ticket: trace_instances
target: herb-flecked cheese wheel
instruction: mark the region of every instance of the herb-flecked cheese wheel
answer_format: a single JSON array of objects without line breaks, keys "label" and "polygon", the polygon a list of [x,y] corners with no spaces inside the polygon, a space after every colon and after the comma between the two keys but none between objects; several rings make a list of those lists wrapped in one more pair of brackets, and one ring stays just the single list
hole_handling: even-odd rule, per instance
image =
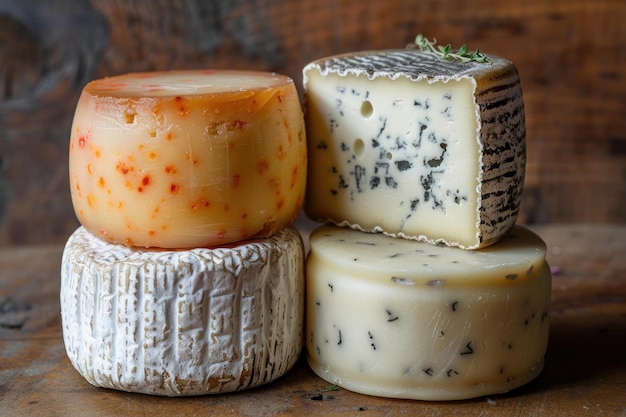
[{"label": "herb-flecked cheese wheel", "polygon": [[549,332],[548,314],[551,290],[551,273],[545,259],[546,248],[539,236],[518,225],[499,242],[481,250],[471,251],[326,225],[314,230],[310,237],[310,251],[307,262],[306,313],[306,342],[308,362],[315,373],[327,381],[360,393],[378,396],[424,400],[458,400],[506,392],[527,383],[539,375],[543,367]]},{"label": "herb-flecked cheese wheel", "polygon": [[210,247],[257,237],[267,237],[293,223],[303,204],[306,178],[306,143],[303,116],[298,94],[291,78],[273,73],[225,70],[136,73],[95,80],[85,86],[76,107],[69,145],[69,178],[73,204],[79,222],[94,234],[110,242],[139,247],[179,248]]},{"label": "herb-flecked cheese wheel", "polygon": [[490,56],[491,63],[447,61],[434,54],[415,49],[356,52],[320,59],[307,65],[303,70],[307,135],[309,143],[309,173],[305,211],[311,219],[390,235],[471,249],[488,246],[502,238],[515,223],[519,210],[525,173],[526,153],[525,116],[520,78],[513,63],[500,57]]},{"label": "herb-flecked cheese wheel", "polygon": [[165,250],[132,248],[106,242],[81,227],[68,240],[63,254],[60,293],[63,335],[67,354],[73,366],[88,382],[98,387],[163,396],[186,396],[239,391],[271,382],[285,374],[295,363],[301,352],[304,302],[304,249],[302,240],[296,228],[288,227],[270,237],[213,249]]}]

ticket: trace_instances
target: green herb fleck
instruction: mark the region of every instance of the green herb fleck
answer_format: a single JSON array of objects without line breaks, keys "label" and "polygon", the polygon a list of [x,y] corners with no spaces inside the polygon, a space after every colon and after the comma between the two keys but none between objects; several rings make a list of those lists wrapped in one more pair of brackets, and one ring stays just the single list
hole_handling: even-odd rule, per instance
[{"label": "green herb fleck", "polygon": [[491,63],[491,61],[487,55],[478,51],[478,49],[472,52],[467,50],[467,46],[465,44],[455,51],[452,49],[450,43],[444,46],[440,45],[436,45],[436,41],[434,38],[432,41],[420,34],[418,34],[415,39],[414,43],[407,45],[408,49],[418,48],[422,51],[434,53],[445,60],[457,60],[463,62],[468,62],[472,61],[482,63]]},{"label": "green herb fleck", "polygon": [[339,387],[335,384],[333,384],[323,390],[323,392],[338,391]]}]

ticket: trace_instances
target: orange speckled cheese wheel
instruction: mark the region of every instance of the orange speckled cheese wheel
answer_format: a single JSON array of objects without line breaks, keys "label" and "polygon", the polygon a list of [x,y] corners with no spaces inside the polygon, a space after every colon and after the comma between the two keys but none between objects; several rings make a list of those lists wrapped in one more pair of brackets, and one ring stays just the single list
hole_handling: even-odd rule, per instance
[{"label": "orange speckled cheese wheel", "polygon": [[302,110],[294,83],[289,77],[273,73],[244,71],[209,70],[136,73],[96,80],[86,85],[79,99],[74,117],[69,146],[69,172],[72,201],[79,221],[84,227],[104,240],[129,246],[172,248],[210,247],[255,238],[267,237],[293,223],[302,206],[306,179],[306,142]]}]

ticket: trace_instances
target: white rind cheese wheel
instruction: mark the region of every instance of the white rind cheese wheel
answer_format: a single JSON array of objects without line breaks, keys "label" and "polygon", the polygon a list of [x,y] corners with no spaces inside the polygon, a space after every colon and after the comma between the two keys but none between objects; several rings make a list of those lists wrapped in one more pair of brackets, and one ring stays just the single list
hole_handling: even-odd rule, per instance
[{"label": "white rind cheese wheel", "polygon": [[457,400],[505,392],[525,384],[536,377],[542,370],[549,332],[548,316],[551,288],[551,272],[545,260],[546,247],[542,240],[527,229],[517,226],[500,242],[481,250],[469,251],[331,226],[321,226],[310,237],[310,253],[307,261],[306,332],[307,359],[314,372],[322,378],[347,389],[370,395],[425,400]]},{"label": "white rind cheese wheel", "polygon": [[490,55],[491,63],[445,61],[434,54],[412,49],[357,52],[325,58],[309,63],[303,70],[307,135],[309,143],[309,172],[305,210],[310,219],[396,236],[471,249],[487,246],[499,240],[515,223],[520,205],[526,164],[525,119],[521,84],[515,65],[504,59]]},{"label": "white rind cheese wheel", "polygon": [[93,81],[84,87],[76,108],[69,144],[69,180],[74,209],[80,223],[94,234],[109,242],[139,247],[181,248],[212,247],[253,238],[267,237],[293,223],[300,211],[304,198],[306,175],[306,142],[303,115],[297,90],[291,78],[273,73],[226,70],[198,70],[127,74]]},{"label": "white rind cheese wheel", "polygon": [[295,363],[301,351],[304,301],[304,251],[301,237],[295,228],[289,227],[268,238],[246,242],[230,247],[176,251],[134,249],[104,242],[81,227],[68,240],[62,259],[61,306],[64,342],[71,363],[86,380],[95,386],[133,392],[167,396],[185,396],[238,391],[270,382],[286,373]]}]

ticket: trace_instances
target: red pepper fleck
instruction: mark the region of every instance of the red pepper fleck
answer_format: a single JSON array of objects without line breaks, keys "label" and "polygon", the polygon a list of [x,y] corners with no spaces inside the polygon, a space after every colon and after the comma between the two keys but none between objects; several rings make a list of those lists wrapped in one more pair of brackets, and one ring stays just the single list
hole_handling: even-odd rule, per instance
[{"label": "red pepper fleck", "polygon": [[167,136],[166,137],[168,141],[171,141],[173,139],[173,135],[172,132],[168,132]]},{"label": "red pepper fleck", "polygon": [[278,193],[280,192],[281,182],[280,178],[276,177],[273,177],[268,181],[268,185]]},{"label": "red pepper fleck", "polygon": [[81,149],[84,148],[87,140],[85,136],[80,136],[78,140],[78,144]]},{"label": "red pepper fleck", "polygon": [[279,160],[282,160],[286,158],[286,154],[284,150],[282,145],[279,145],[277,152],[277,156]]},{"label": "red pepper fleck", "polygon": [[157,216],[160,210],[159,206],[156,206],[153,210],[151,216],[152,219],[155,219]]},{"label": "red pepper fleck", "polygon": [[172,183],[170,187],[170,192],[173,194],[179,194],[181,190],[181,189],[180,185],[173,183]]},{"label": "red pepper fleck", "polygon": [[144,190],[144,186],[147,186],[149,185],[151,181],[149,176],[147,175],[145,176],[144,176],[142,180],[142,184],[143,186],[139,186],[137,189],[138,192],[143,192]]},{"label": "red pepper fleck", "polygon": [[297,178],[299,177],[300,168],[298,166],[294,166],[292,170],[292,174],[291,179],[290,189],[293,189],[295,186],[297,182]]},{"label": "red pepper fleck", "polygon": [[239,120],[233,120],[230,125],[231,129],[230,130],[234,129],[243,130],[245,126],[249,124],[250,123],[245,121]]},{"label": "red pepper fleck", "polygon": [[241,219],[245,219],[244,220],[248,217],[248,213],[246,212],[241,215]]},{"label": "red pepper fleck", "polygon": [[177,172],[177,171],[176,167],[172,166],[173,165],[169,165],[164,168],[165,173],[170,174],[176,174]]},{"label": "red pepper fleck", "polygon": [[99,231],[100,235],[105,236],[105,238],[108,234],[108,232],[104,229],[100,229]]},{"label": "red pepper fleck", "polygon": [[127,173],[131,170],[130,169],[127,165],[122,162],[120,162],[116,165],[116,169],[124,175],[129,174]]},{"label": "red pepper fleck", "polygon": [[196,210],[199,208],[205,207],[205,208],[209,207],[210,203],[206,200],[204,199],[200,199],[193,202],[192,201],[191,208],[192,210]]},{"label": "red pepper fleck", "polygon": [[190,151],[186,152],[186,157],[185,155],[186,160],[191,161],[194,165],[198,164],[198,160],[194,158],[192,160],[192,156]]},{"label": "red pepper fleck", "polygon": [[156,234],[157,233],[153,230],[149,230],[148,232],[149,236],[154,237]]},{"label": "red pepper fleck", "polygon": [[240,182],[240,176],[239,174],[235,174],[234,176],[233,174],[232,184],[232,188],[236,188],[239,186]]},{"label": "red pepper fleck", "polygon": [[257,162],[257,172],[261,175],[266,171],[269,169],[269,162],[266,160],[264,159]]},{"label": "red pepper fleck", "polygon": [[284,204],[284,199],[283,201],[282,199],[278,201],[276,206],[278,210],[280,210]]},{"label": "red pepper fleck", "polygon": [[177,104],[178,102],[178,110],[181,117],[185,117],[188,113],[188,104],[184,98],[180,96],[176,96],[174,99]]}]

